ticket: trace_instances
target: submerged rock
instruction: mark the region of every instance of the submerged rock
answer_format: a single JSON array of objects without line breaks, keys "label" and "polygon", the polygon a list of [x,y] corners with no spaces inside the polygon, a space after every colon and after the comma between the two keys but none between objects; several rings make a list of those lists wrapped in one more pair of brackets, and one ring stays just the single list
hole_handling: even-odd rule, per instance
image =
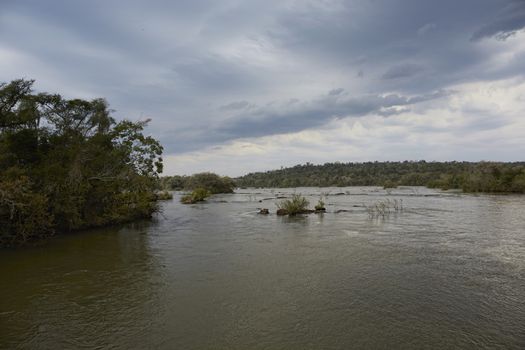
[{"label": "submerged rock", "polygon": [[310,209],[306,209],[295,212],[289,212],[288,210],[284,209],[278,209],[276,213],[279,216],[283,216],[287,215],[291,216],[307,214],[315,213],[316,211],[317,210]]},{"label": "submerged rock", "polygon": [[287,210],[285,209],[278,209],[276,213],[278,216],[282,216],[287,215],[289,214]]}]

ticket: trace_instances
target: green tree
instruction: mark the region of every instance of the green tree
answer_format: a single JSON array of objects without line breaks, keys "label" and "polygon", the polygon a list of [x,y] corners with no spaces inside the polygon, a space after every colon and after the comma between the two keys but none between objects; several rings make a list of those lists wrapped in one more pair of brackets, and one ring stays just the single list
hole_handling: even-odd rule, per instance
[{"label": "green tree", "polygon": [[[112,118],[106,101],[100,98],[89,101],[77,99],[69,100],[55,94],[31,94],[33,81],[17,80],[7,84],[0,84],[0,186],[3,200],[0,204],[0,226],[9,228],[0,232],[4,245],[27,241],[29,229],[14,219],[23,217],[26,208],[34,208],[40,215],[30,222],[33,229],[47,234],[55,230],[65,231],[126,221],[141,217],[149,217],[156,209],[154,191],[162,165],[162,147],[158,141],[143,134],[148,121],[134,122],[125,120],[117,122]],[[19,198],[21,202],[13,206],[10,202],[14,198]]]},{"label": "green tree", "polygon": [[233,193],[235,186],[235,182],[231,178],[227,177],[222,177],[218,175],[213,173],[206,172],[204,173],[194,174],[186,180],[184,187],[188,190],[194,190],[198,188],[203,188],[207,190],[213,194],[224,193]]}]

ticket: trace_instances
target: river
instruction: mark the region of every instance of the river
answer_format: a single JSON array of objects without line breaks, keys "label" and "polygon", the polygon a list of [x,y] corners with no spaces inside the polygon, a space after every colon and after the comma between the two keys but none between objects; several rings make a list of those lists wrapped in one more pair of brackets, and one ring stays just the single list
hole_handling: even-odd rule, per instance
[{"label": "river", "polygon": [[[525,349],[525,196],[501,195],[471,195],[407,187],[387,191],[373,187],[349,187],[345,188],[238,189],[235,194],[214,196],[206,204],[180,205],[178,192],[174,200],[162,203],[162,212],[154,220],[56,237],[32,247],[0,251],[0,349],[347,349],[351,348],[446,349]],[[302,192],[314,206],[321,194],[325,196],[327,213],[293,217],[275,216],[277,197],[285,197]],[[370,217],[364,206],[386,199],[403,201],[403,210],[379,217]],[[260,216],[257,212],[260,207],[269,208],[272,214]]]}]

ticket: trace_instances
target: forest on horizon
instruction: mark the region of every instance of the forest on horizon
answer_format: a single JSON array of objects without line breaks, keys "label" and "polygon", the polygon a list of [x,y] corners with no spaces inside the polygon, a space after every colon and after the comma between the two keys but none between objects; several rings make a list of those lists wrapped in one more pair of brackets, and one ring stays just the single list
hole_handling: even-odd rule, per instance
[{"label": "forest on horizon", "polygon": [[466,192],[496,192],[525,193],[525,162],[471,162],[461,161],[439,162],[429,162],[422,160],[420,161],[385,162],[343,163],[336,162],[319,165],[308,163],[301,165],[262,172],[254,172],[234,179],[238,187],[307,187],[382,186],[386,188],[401,186],[424,186],[432,188],[449,189],[460,189]]}]

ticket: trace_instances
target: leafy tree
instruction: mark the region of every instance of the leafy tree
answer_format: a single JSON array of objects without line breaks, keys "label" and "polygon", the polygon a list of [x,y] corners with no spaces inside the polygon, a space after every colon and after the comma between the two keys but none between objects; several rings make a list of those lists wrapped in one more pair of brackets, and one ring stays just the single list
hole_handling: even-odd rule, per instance
[{"label": "leafy tree", "polygon": [[185,185],[185,189],[192,190],[199,188],[203,188],[209,191],[213,194],[222,193],[233,193],[234,187],[235,189],[235,184],[231,178],[227,177],[222,177],[218,175],[213,173],[206,172],[193,175],[187,179]]},{"label": "leafy tree", "polygon": [[206,173],[201,173],[190,176],[168,176],[160,179],[160,187],[164,189],[175,190],[194,190],[200,188],[204,188],[212,194],[225,193],[232,193],[236,186],[235,182],[230,178],[226,176],[222,177],[214,173],[204,172]]},{"label": "leafy tree", "polygon": [[[69,100],[55,94],[32,94],[32,81],[16,80],[8,84],[0,84],[0,207],[0,225],[4,228],[0,233],[0,244],[13,244],[26,241],[37,234],[27,232],[38,232],[46,236],[56,230],[65,231],[116,223],[143,217],[149,217],[156,209],[154,190],[159,174],[162,170],[162,146],[154,139],[143,134],[147,122],[116,121],[112,118],[106,101],[100,98],[89,101],[77,99]],[[32,208],[39,214],[26,223],[22,223],[27,208]]]}]

